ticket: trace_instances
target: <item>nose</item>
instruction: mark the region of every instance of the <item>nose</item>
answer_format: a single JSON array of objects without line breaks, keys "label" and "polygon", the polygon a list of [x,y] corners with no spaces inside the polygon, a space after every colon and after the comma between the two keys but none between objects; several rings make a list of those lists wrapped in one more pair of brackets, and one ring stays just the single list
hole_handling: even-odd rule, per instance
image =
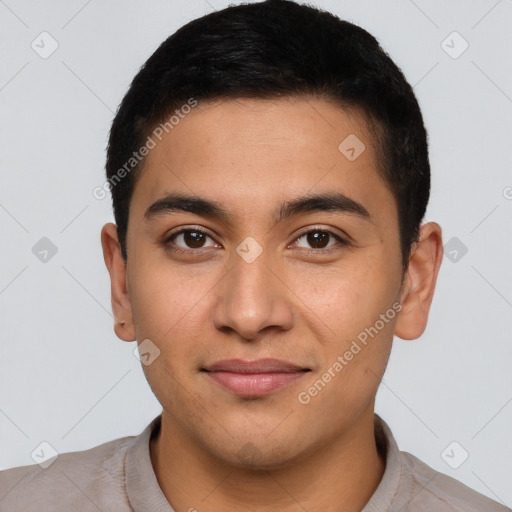
[{"label": "nose", "polygon": [[226,333],[235,332],[246,341],[252,341],[261,337],[264,330],[280,332],[291,329],[293,322],[293,311],[290,299],[293,295],[277,270],[273,270],[262,255],[249,264],[236,254],[231,269],[219,283],[217,290],[216,301],[212,310],[213,323],[216,328]]}]

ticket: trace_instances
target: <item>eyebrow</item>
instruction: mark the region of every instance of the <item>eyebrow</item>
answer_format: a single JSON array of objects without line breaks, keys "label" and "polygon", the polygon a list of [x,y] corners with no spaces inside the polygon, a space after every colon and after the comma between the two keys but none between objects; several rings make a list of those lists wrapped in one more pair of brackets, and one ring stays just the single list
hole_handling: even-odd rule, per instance
[{"label": "eyebrow", "polygon": [[[339,192],[327,192],[314,195],[308,195],[285,202],[278,206],[273,215],[274,221],[278,223],[290,217],[308,213],[325,211],[355,215],[366,221],[372,222],[371,216],[367,210],[362,204]],[[187,212],[207,217],[221,221],[228,225],[235,225],[234,216],[219,203],[202,197],[172,193],[153,203],[146,211],[144,216],[148,221],[165,214],[176,212]]]}]

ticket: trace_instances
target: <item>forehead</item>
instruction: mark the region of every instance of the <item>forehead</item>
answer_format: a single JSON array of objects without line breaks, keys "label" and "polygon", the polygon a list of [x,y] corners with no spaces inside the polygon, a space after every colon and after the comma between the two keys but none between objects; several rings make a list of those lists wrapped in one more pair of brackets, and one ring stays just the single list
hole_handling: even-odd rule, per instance
[{"label": "forehead", "polygon": [[163,134],[146,158],[135,188],[133,201],[146,204],[175,191],[209,198],[247,213],[257,202],[259,210],[295,196],[330,191],[340,191],[375,210],[394,200],[387,186],[378,173],[379,158],[376,143],[363,116],[356,110],[348,111],[331,102],[314,98],[288,98],[267,100],[243,98],[199,103]]}]

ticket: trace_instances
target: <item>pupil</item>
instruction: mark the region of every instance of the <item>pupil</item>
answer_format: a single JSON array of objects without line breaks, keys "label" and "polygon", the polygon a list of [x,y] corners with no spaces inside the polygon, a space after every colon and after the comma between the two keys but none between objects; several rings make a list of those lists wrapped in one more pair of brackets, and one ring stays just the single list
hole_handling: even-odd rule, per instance
[{"label": "pupil", "polygon": [[307,235],[308,243],[314,248],[322,248],[326,246],[328,241],[329,235],[329,234],[324,232],[318,231],[314,232],[312,232]]},{"label": "pupil", "polygon": [[201,248],[204,243],[204,234],[202,233],[193,231],[189,231],[184,233],[184,240],[187,245],[192,248]]}]

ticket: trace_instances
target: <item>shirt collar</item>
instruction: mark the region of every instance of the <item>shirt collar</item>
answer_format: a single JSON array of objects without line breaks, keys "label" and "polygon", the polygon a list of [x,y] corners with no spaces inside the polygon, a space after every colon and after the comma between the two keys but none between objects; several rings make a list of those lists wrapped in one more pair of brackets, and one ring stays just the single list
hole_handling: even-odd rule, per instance
[{"label": "shirt collar", "polygon": [[402,465],[401,454],[390,428],[384,420],[378,415],[374,413],[374,430],[376,442],[378,450],[382,453],[385,459],[385,468],[383,476],[376,490],[362,511],[363,512],[385,512],[389,511],[398,492],[399,488],[402,470]]},{"label": "shirt collar", "polygon": [[175,512],[168,502],[159,485],[152,464],[150,454],[150,438],[159,432],[161,424],[161,414],[153,419],[140,435],[136,437],[134,442],[127,452],[125,463],[126,490],[129,502],[134,512]]}]

